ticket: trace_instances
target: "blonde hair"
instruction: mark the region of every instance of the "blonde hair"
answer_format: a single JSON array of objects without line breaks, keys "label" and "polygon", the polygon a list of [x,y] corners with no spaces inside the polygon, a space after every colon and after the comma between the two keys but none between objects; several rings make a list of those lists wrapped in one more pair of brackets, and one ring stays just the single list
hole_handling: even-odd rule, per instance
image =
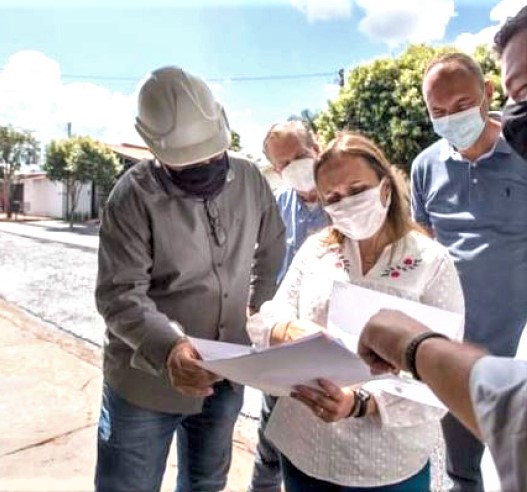
[{"label": "blonde hair", "polygon": [[[412,221],[410,213],[409,198],[406,185],[402,173],[389,162],[383,153],[372,141],[360,134],[348,131],[338,134],[336,138],[329,143],[315,163],[314,172],[315,180],[318,184],[318,176],[321,170],[329,161],[342,156],[361,157],[375,173],[379,180],[386,179],[389,183],[391,191],[391,199],[386,219],[389,226],[390,241],[394,242],[402,238],[412,230],[424,231]],[[330,244],[343,242],[344,236],[334,228],[330,228],[327,243]]]}]

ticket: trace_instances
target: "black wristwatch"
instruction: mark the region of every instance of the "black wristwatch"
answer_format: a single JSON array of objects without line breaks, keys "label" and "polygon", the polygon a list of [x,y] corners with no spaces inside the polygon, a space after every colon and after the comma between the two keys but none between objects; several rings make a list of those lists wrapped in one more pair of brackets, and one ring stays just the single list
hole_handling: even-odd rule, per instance
[{"label": "black wristwatch", "polygon": [[372,395],[361,387],[354,391],[354,404],[350,412],[349,417],[358,418],[364,417],[367,413],[368,403]]}]

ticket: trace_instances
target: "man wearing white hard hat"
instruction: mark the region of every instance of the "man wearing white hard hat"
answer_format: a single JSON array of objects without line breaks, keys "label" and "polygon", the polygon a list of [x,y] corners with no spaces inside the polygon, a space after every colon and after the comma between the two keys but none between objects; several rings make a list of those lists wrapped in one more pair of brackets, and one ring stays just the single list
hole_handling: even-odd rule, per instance
[{"label": "man wearing white hard hat", "polygon": [[176,67],[165,67],[153,72],[140,90],[136,129],[155,156],[154,160],[140,162],[125,174],[115,187],[105,208],[100,234],[99,265],[96,293],[97,307],[107,323],[107,337],[104,350],[104,391],[98,433],[96,492],[159,491],[173,435],[177,433],[178,467],[177,492],[196,491],[218,491],[224,488],[230,463],[233,428],[243,400],[242,389],[200,368],[197,363],[199,356],[187,336],[241,343],[249,343],[245,328],[247,303],[254,310],[273,295],[284,252],[284,227],[268,184],[256,167],[238,155],[228,152],[230,133],[223,107],[216,101],[204,81]]}]

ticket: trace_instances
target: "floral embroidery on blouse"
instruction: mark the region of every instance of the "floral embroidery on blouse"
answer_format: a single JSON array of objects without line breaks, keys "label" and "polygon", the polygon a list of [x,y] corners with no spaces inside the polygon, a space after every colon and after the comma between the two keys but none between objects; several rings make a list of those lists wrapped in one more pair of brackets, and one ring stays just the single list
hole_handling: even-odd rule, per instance
[{"label": "floral embroidery on blouse", "polygon": [[386,268],[381,275],[383,277],[389,277],[395,279],[399,278],[403,272],[406,272],[410,270],[414,270],[416,268],[421,264],[422,260],[421,258],[405,257],[399,264]]},{"label": "floral embroidery on blouse", "polygon": [[[395,279],[401,278],[401,273],[416,269],[421,264],[422,260],[421,258],[406,256],[401,262],[394,266],[389,266],[382,272],[381,277],[389,277]],[[345,257],[344,253],[344,249],[342,245],[334,244],[329,247],[329,250],[337,256],[335,263],[336,268],[342,269],[348,274],[350,274],[351,268],[350,260]]]}]

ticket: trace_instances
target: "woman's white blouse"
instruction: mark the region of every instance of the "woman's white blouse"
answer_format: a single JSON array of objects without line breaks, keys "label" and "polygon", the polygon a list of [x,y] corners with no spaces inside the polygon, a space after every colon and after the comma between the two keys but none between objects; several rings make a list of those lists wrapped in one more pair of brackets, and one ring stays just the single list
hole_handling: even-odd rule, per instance
[{"label": "woman's white blouse", "polygon": [[[377,388],[378,382],[372,380],[363,386],[375,395],[380,416],[344,420],[328,424],[318,418],[304,405],[289,397],[280,398],[272,414],[266,429],[266,435],[293,464],[305,473],[316,478],[346,486],[378,486],[397,482],[413,476],[425,465],[437,443],[440,418],[444,415],[443,411],[388,394]],[[354,284],[458,313],[464,313],[463,293],[455,267],[445,248],[424,235],[414,231],[383,251],[377,263],[366,275],[362,275],[358,243],[346,239],[344,245],[326,245],[328,229],[308,238],[297,254],[274,299],[264,304],[259,312],[251,317],[248,328],[251,339],[258,346],[268,346],[271,330],[275,323],[295,319],[307,319],[326,327],[330,294],[335,280],[349,281]],[[461,329],[457,336],[460,340],[463,334]]]}]

